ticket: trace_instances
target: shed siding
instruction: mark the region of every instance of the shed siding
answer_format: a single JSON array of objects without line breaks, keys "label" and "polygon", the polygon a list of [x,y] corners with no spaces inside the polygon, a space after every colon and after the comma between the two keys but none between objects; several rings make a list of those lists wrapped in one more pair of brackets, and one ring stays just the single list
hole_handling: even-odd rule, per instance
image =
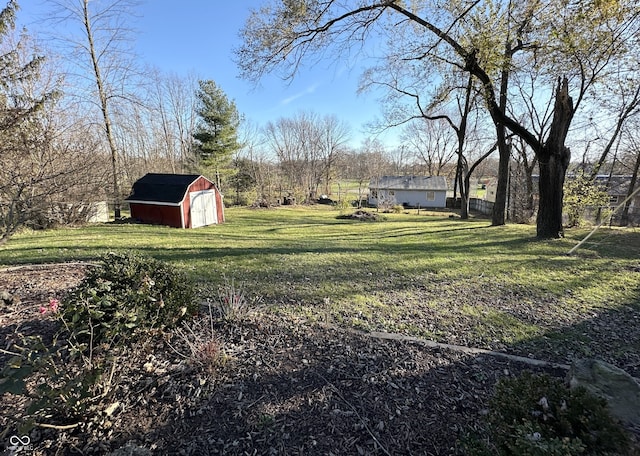
[{"label": "shed siding", "polygon": [[[213,182],[202,176],[189,175],[154,174],[149,173],[134,184],[132,195],[128,198],[131,209],[131,216],[144,223],[159,224],[182,228],[193,228],[191,209],[191,196],[203,192],[213,193],[206,207],[213,207],[213,211],[204,218],[207,224],[224,222],[224,210],[223,197]],[[202,219],[198,224],[202,224]]]},{"label": "shed siding", "polygon": [[435,199],[430,201],[427,198],[427,194],[428,190],[395,190],[395,198],[397,203],[414,207],[420,206],[421,207],[430,207],[439,208],[446,207],[446,192],[440,191],[431,191],[434,195]]},{"label": "shed siding", "polygon": [[221,193],[218,191],[216,191],[216,203],[217,217],[218,223],[224,223],[225,219],[224,208],[223,198]]},{"label": "shed siding", "polygon": [[[208,190],[214,190],[216,194],[219,194],[214,184],[201,176],[192,183],[188,188],[182,203],[183,207],[183,211],[185,223],[185,228],[193,228],[189,195],[192,193],[197,192]],[[219,218],[214,223],[220,223],[224,221]],[[217,198],[216,201],[217,204]]]},{"label": "shed siding", "polygon": [[159,205],[135,203],[130,203],[131,217],[144,223],[166,225],[179,228],[182,228],[182,221],[179,206]]}]

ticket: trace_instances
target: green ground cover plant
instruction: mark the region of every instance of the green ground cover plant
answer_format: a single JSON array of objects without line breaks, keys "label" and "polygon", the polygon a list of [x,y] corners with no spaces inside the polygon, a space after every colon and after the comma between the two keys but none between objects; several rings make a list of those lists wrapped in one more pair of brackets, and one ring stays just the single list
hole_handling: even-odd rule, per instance
[{"label": "green ground cover plant", "polygon": [[35,426],[62,426],[46,423],[53,419],[70,428],[78,426],[83,419],[108,406],[109,397],[118,383],[121,375],[119,365],[137,341],[163,333],[190,319],[199,306],[196,300],[192,281],[181,271],[161,261],[130,252],[109,252],[101,257],[96,265],[88,270],[85,278],[60,301],[54,298],[38,309],[42,318],[52,314],[58,322],[58,330],[50,340],[41,334],[25,336],[16,331],[15,336],[22,340],[14,346],[20,352],[5,352],[13,355],[0,372],[0,394],[11,393],[28,401],[22,416],[17,418],[21,432],[27,432]]},{"label": "green ground cover plant", "polygon": [[605,400],[597,397],[580,387],[572,389],[562,381],[547,375],[532,375],[526,372],[520,376],[502,380],[497,384],[495,393],[490,402],[490,409],[487,417],[489,436],[488,442],[475,441],[476,447],[467,454],[478,456],[488,455],[546,456],[599,455],[597,456],[631,454],[630,441],[623,428],[609,413]]},{"label": "green ground cover plant", "polygon": [[[340,211],[324,205],[263,210],[229,208],[226,224],[191,230],[132,224],[109,224],[44,231],[25,231],[0,250],[0,265],[12,265],[66,261],[92,261],[109,250],[127,249],[171,264],[196,280],[202,293],[214,296],[226,279],[243,282],[247,296],[259,296],[270,311],[293,314],[368,330],[394,331],[480,347],[499,348],[544,337],[546,350],[567,353],[567,341],[573,354],[588,354],[592,349],[582,338],[579,323],[605,313],[636,309],[640,300],[638,283],[640,232],[636,229],[602,229],[571,257],[565,254],[588,233],[582,229],[569,230],[565,239],[542,241],[535,240],[535,227],[524,225],[491,226],[483,219],[463,221],[440,214],[385,214],[385,222],[369,223],[337,219]],[[616,349],[626,351],[632,346],[621,341]]]},{"label": "green ground cover plant", "polygon": [[110,252],[100,257],[97,267],[89,269],[86,277],[66,298],[60,314],[65,330],[69,332],[72,338],[85,346],[90,343],[96,346],[100,344],[126,344],[138,337],[143,337],[153,330],[159,331],[172,328],[182,321],[192,316],[198,309],[194,287],[192,281],[183,271],[156,259],[128,252]]}]

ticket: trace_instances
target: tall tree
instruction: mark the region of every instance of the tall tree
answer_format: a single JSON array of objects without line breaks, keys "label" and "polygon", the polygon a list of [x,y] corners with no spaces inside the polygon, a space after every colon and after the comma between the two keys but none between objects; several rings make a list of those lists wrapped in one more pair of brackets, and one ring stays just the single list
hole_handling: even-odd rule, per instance
[{"label": "tall tree", "polygon": [[[542,238],[562,236],[562,204],[564,179],[570,159],[570,151],[566,144],[569,127],[578,107],[612,62],[617,61],[637,48],[627,44],[636,42],[640,5],[629,0],[594,0],[579,2],[529,0],[521,2],[498,0],[453,1],[446,4],[433,0],[407,4],[393,0],[308,0],[270,4],[253,12],[242,31],[244,43],[236,52],[243,77],[257,79],[267,72],[280,70],[283,77],[292,78],[305,58],[321,57],[332,43],[340,43],[333,49],[339,52],[359,44],[388,23],[399,29],[405,28],[412,33],[397,34],[398,38],[412,40],[399,57],[406,60],[421,61],[427,66],[434,55],[449,68],[467,72],[479,81],[488,112],[495,125],[500,159],[497,207],[493,217],[494,224],[503,223],[508,173],[509,149],[506,139],[508,130],[522,138],[537,156],[540,169],[540,193],[536,234]],[[554,99],[552,121],[546,137],[541,141],[523,123],[508,112],[510,74],[520,68],[545,72],[548,91]],[[570,94],[571,82],[577,86],[574,96]]]},{"label": "tall tree", "polygon": [[338,120],[335,115],[320,116],[312,112],[301,112],[291,118],[281,118],[273,122],[266,123],[265,132],[267,144],[275,154],[292,190],[302,196],[304,201],[308,202],[315,198],[322,183],[328,188],[338,158],[344,151],[350,133],[348,125]]},{"label": "tall tree", "polygon": [[38,215],[46,211],[46,204],[51,196],[60,192],[60,188],[55,184],[55,179],[64,177],[68,171],[55,166],[55,157],[50,149],[52,136],[46,108],[51,106],[57,97],[57,88],[50,83],[54,82],[42,77],[43,57],[37,56],[37,50],[30,45],[28,37],[22,36],[16,43],[14,39],[15,19],[19,4],[12,0],[0,12],[0,245],[5,243],[23,225],[33,221]]},{"label": "tall tree", "polygon": [[56,11],[50,19],[55,28],[62,26],[62,36],[58,37],[65,47],[64,53],[76,65],[81,81],[91,81],[94,89],[92,98],[99,109],[102,128],[111,158],[112,194],[116,219],[121,216],[121,202],[122,198],[120,180],[119,153],[114,132],[113,110],[116,98],[129,99],[119,94],[126,93],[125,86],[132,77],[132,65],[127,44],[131,33],[130,22],[138,2],[137,0],[110,0],[103,2],[84,0],[50,0]]},{"label": "tall tree", "polygon": [[196,141],[196,152],[203,165],[207,168],[212,169],[215,174],[218,186],[220,186],[222,174],[230,174],[230,163],[233,156],[241,147],[238,138],[238,130],[241,118],[234,101],[228,99],[224,91],[211,80],[199,81],[199,87],[196,94],[196,113],[198,118],[193,136]]},{"label": "tall tree", "polygon": [[432,120],[424,119],[415,119],[403,128],[402,141],[408,145],[416,158],[429,175],[442,175],[446,166],[450,164],[457,152],[457,140],[447,121],[443,119]]}]

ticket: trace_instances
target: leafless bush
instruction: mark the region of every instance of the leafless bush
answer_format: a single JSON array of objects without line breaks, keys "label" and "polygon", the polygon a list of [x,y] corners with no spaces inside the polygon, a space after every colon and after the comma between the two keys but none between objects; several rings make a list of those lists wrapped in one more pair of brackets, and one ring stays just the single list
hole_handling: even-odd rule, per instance
[{"label": "leafless bush", "polygon": [[222,344],[217,335],[214,329],[214,319],[212,305],[208,302],[208,315],[204,318],[186,321],[174,331],[187,350],[187,354],[181,351],[172,346],[173,350],[186,359],[194,366],[209,374],[213,372],[216,368],[224,359],[224,352],[222,348]]}]

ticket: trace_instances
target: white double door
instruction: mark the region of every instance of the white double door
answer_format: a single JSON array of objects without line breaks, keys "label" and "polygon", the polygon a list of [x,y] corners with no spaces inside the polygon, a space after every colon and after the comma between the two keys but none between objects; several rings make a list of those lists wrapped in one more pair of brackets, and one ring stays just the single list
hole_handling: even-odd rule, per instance
[{"label": "white double door", "polygon": [[190,200],[191,224],[192,228],[195,228],[209,225],[217,223],[217,217],[215,191],[211,190],[203,190],[205,191],[192,192],[189,194]]}]

